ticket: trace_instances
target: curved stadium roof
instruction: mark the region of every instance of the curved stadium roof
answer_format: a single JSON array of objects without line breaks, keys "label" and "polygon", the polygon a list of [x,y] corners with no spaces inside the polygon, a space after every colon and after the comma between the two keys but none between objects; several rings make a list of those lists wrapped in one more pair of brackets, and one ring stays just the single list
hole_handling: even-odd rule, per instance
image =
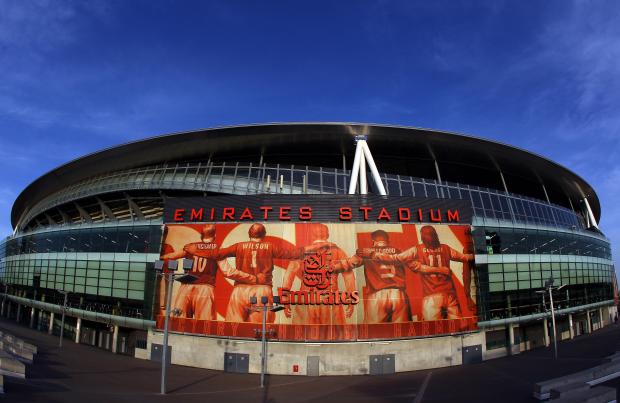
[{"label": "curved stadium roof", "polygon": [[214,128],[168,134],[128,143],[99,151],[74,160],[58,167],[38,178],[23,190],[14,203],[11,214],[12,226],[16,226],[23,214],[44,198],[74,183],[103,173],[168,162],[212,159],[222,161],[259,161],[262,154],[264,162],[327,167],[343,169],[344,162],[349,170],[354,152],[354,135],[368,135],[368,142],[380,172],[436,179],[434,160],[438,163],[441,180],[502,189],[501,171],[510,192],[543,199],[546,191],[552,203],[578,208],[581,198],[587,197],[596,219],[600,220],[600,204],[594,189],[577,174],[550,160],[530,152],[508,145],[476,137],[442,131],[409,127],[354,123],[275,123]]}]

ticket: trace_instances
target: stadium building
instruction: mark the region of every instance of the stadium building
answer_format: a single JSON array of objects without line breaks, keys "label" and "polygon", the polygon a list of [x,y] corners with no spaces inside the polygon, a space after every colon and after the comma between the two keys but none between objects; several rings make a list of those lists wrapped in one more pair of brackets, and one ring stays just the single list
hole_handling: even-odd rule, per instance
[{"label": "stadium building", "polygon": [[[344,123],[304,123],[237,126],[170,134],[121,145],[78,158],[38,178],[19,195],[10,214],[14,232],[0,243],[0,279],[4,286],[1,315],[53,334],[60,334],[61,316],[65,311],[64,336],[77,342],[145,359],[160,359],[166,303],[170,299],[171,363],[238,372],[260,372],[261,356],[266,356],[268,373],[311,375],[378,374],[471,363],[550,345],[553,341],[551,294],[559,341],[589,334],[617,319],[617,288],[609,241],[598,227],[602,209],[594,189],[576,174],[554,162],[515,147],[475,137],[418,128]],[[187,268],[191,281],[165,282],[155,268],[169,270],[176,261],[179,275]],[[266,318],[267,352],[261,352],[261,320]]]}]

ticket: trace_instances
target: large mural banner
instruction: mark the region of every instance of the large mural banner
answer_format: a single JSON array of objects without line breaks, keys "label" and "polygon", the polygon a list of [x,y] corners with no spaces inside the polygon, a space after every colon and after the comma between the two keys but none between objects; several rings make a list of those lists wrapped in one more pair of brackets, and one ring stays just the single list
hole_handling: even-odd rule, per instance
[{"label": "large mural banner", "polygon": [[[225,337],[252,338],[259,337],[263,313],[263,300],[269,305],[277,304],[285,308],[276,312],[267,310],[267,321],[271,339],[298,341],[344,341],[407,338],[463,332],[476,329],[476,296],[473,248],[469,225],[440,223],[302,222],[257,222],[227,223],[169,223],[165,227],[161,257],[164,261],[191,259],[194,282],[173,284],[170,330],[177,332]],[[158,327],[163,329],[166,295],[165,280],[161,280],[158,295],[159,313],[156,318]]]}]

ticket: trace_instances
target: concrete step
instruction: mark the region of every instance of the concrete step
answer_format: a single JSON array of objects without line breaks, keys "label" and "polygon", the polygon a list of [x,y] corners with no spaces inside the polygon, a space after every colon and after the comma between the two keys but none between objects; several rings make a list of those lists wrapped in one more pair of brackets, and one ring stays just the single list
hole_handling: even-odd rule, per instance
[{"label": "concrete step", "polygon": [[34,359],[34,355],[31,351],[23,349],[5,341],[0,341],[0,350],[10,354],[15,358],[19,360],[28,364],[32,364]]},{"label": "concrete step", "polygon": [[604,403],[615,402],[617,397],[617,392],[615,388],[604,386],[599,386],[588,389],[590,390],[581,390],[568,396],[551,400],[553,403]]},{"label": "concrete step", "polygon": [[620,360],[616,360],[614,361],[606,362],[595,367],[564,376],[536,383],[534,386],[533,396],[539,400],[549,399],[551,390],[573,384],[585,383],[596,384],[596,381],[602,379],[612,379],[620,375]]},{"label": "concrete step", "polygon": [[590,385],[584,382],[578,382],[580,383],[575,383],[563,385],[552,388],[550,392],[550,396],[551,400],[566,397],[570,397],[570,396],[580,392],[587,391],[591,389]]},{"label": "concrete step", "polygon": [[21,339],[0,330],[0,340],[5,342],[11,343],[17,347],[21,348],[21,349],[29,351],[36,355],[37,351],[37,347],[29,343],[25,342]]},{"label": "concrete step", "polygon": [[2,354],[0,354],[0,374],[4,375],[23,379],[26,378],[26,368],[25,364],[14,358],[5,356]]}]

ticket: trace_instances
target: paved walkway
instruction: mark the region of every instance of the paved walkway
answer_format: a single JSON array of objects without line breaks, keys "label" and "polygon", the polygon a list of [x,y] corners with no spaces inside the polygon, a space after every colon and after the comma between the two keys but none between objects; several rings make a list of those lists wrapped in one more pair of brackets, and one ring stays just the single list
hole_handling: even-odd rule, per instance
[{"label": "paved walkway", "polygon": [[[84,402],[88,403],[159,402],[271,402],[402,402],[532,402],[533,383],[598,365],[604,357],[620,349],[620,326],[613,325],[592,334],[560,343],[558,360],[553,360],[551,348],[534,350],[516,356],[487,361],[479,364],[380,376],[311,377],[299,376],[267,376],[267,387],[261,390],[258,375],[241,375],[172,365],[169,374],[169,396],[159,396],[160,367],[157,363],[114,354],[97,348],[64,341],[62,350],[57,347],[58,338],[23,326],[2,317],[0,327],[38,346],[39,352],[25,380],[5,378],[5,394],[0,400],[8,402]],[[620,382],[611,382],[616,387]]]}]

